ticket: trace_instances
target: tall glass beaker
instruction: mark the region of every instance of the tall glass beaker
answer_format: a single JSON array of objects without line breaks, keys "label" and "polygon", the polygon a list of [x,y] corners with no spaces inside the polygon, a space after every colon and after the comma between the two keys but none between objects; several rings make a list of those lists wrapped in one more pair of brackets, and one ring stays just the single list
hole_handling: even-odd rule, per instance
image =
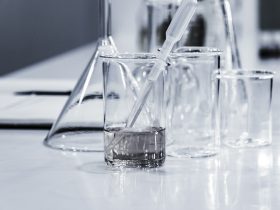
[{"label": "tall glass beaker", "polygon": [[[195,14],[191,21],[190,25],[182,39],[178,42],[177,47],[186,46],[209,47],[217,48],[223,51],[224,53],[223,65],[229,68],[233,66],[236,68],[240,68],[240,62],[232,18],[231,9],[228,0],[198,0],[197,9]],[[165,33],[168,26],[172,19],[172,18],[180,4],[181,0],[145,0],[146,10],[146,14],[141,20],[142,28],[141,33],[138,34],[138,40],[141,40],[141,49],[151,52],[155,52],[159,48],[160,48],[165,39]]]}]

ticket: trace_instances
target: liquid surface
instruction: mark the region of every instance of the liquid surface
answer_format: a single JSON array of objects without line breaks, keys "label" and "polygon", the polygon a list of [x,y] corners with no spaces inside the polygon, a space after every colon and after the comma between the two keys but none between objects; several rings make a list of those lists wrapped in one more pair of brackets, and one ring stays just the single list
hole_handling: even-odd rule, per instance
[{"label": "liquid surface", "polygon": [[[139,167],[155,167],[160,166],[164,163],[165,157],[165,129],[160,127],[149,127],[141,130],[133,128],[119,128],[105,129],[104,135],[105,145],[105,160],[107,164],[116,166]],[[120,139],[116,145],[111,149],[106,149],[115,138]]]}]

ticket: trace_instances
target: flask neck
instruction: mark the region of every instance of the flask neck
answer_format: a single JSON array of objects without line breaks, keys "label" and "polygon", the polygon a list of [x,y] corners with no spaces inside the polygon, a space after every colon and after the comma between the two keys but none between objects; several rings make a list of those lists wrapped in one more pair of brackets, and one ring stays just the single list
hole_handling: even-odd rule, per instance
[{"label": "flask neck", "polygon": [[99,18],[98,16],[99,22],[99,37],[107,38],[108,37],[111,35],[111,0],[99,0],[98,5],[99,3]]}]

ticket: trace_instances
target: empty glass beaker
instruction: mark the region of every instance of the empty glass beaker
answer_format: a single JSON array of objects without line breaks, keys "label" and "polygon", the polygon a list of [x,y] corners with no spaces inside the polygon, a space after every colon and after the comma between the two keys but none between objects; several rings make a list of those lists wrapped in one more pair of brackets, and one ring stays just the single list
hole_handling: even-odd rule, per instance
[{"label": "empty glass beaker", "polygon": [[216,83],[215,88],[217,117],[216,138],[220,140],[222,144],[235,148],[264,146],[271,144],[272,138],[272,128],[271,109],[273,85],[273,72],[265,71],[257,71],[235,70],[233,71],[218,72],[216,76]]},{"label": "empty glass beaker", "polygon": [[100,56],[103,60],[104,96],[104,146],[105,160],[108,165],[130,167],[157,167],[162,165],[165,160],[165,126],[164,93],[164,73],[161,73],[157,81],[154,85],[140,114],[132,127],[127,127],[127,121],[131,110],[137,99],[138,95],[152,68],[156,60],[154,55],[149,54],[119,54],[115,56]]},{"label": "empty glass beaker", "polygon": [[[232,18],[231,9],[228,0],[198,0],[197,4],[197,8],[189,26],[181,40],[177,43],[177,47],[186,46],[211,47],[220,49],[224,52],[223,54],[222,65],[228,68],[235,67],[235,68],[240,67],[240,60],[236,40],[234,26]],[[160,48],[165,39],[165,32],[182,0],[145,0],[146,11],[140,10],[143,12],[141,24],[143,33],[137,33],[142,44],[141,49],[144,51],[154,52],[159,48]]]},{"label": "empty glass beaker", "polygon": [[170,65],[169,65],[166,85],[168,90],[167,117],[167,134],[173,143],[167,148],[168,155],[176,157],[206,157],[216,155],[219,149],[219,142],[216,141],[214,137],[214,128],[215,128],[213,112],[214,108],[213,81],[213,73],[220,68],[220,60],[221,52],[214,48],[192,47],[183,47],[178,49],[169,58]]}]

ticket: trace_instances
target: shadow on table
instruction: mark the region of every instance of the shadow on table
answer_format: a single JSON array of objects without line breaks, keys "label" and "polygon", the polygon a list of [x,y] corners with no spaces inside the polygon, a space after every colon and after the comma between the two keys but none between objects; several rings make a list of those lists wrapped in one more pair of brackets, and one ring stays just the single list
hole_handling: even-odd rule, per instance
[{"label": "shadow on table", "polygon": [[168,158],[166,162],[162,167],[156,168],[131,168],[115,167],[107,166],[105,162],[100,160],[92,161],[81,165],[76,168],[79,170],[87,173],[94,174],[105,174],[128,173],[138,173],[140,172],[153,175],[167,176],[172,175],[180,174],[184,174],[187,172],[208,171],[209,172],[217,170],[217,167],[219,163],[219,156],[214,157],[201,159],[190,159],[186,158],[182,159],[174,158]]}]

